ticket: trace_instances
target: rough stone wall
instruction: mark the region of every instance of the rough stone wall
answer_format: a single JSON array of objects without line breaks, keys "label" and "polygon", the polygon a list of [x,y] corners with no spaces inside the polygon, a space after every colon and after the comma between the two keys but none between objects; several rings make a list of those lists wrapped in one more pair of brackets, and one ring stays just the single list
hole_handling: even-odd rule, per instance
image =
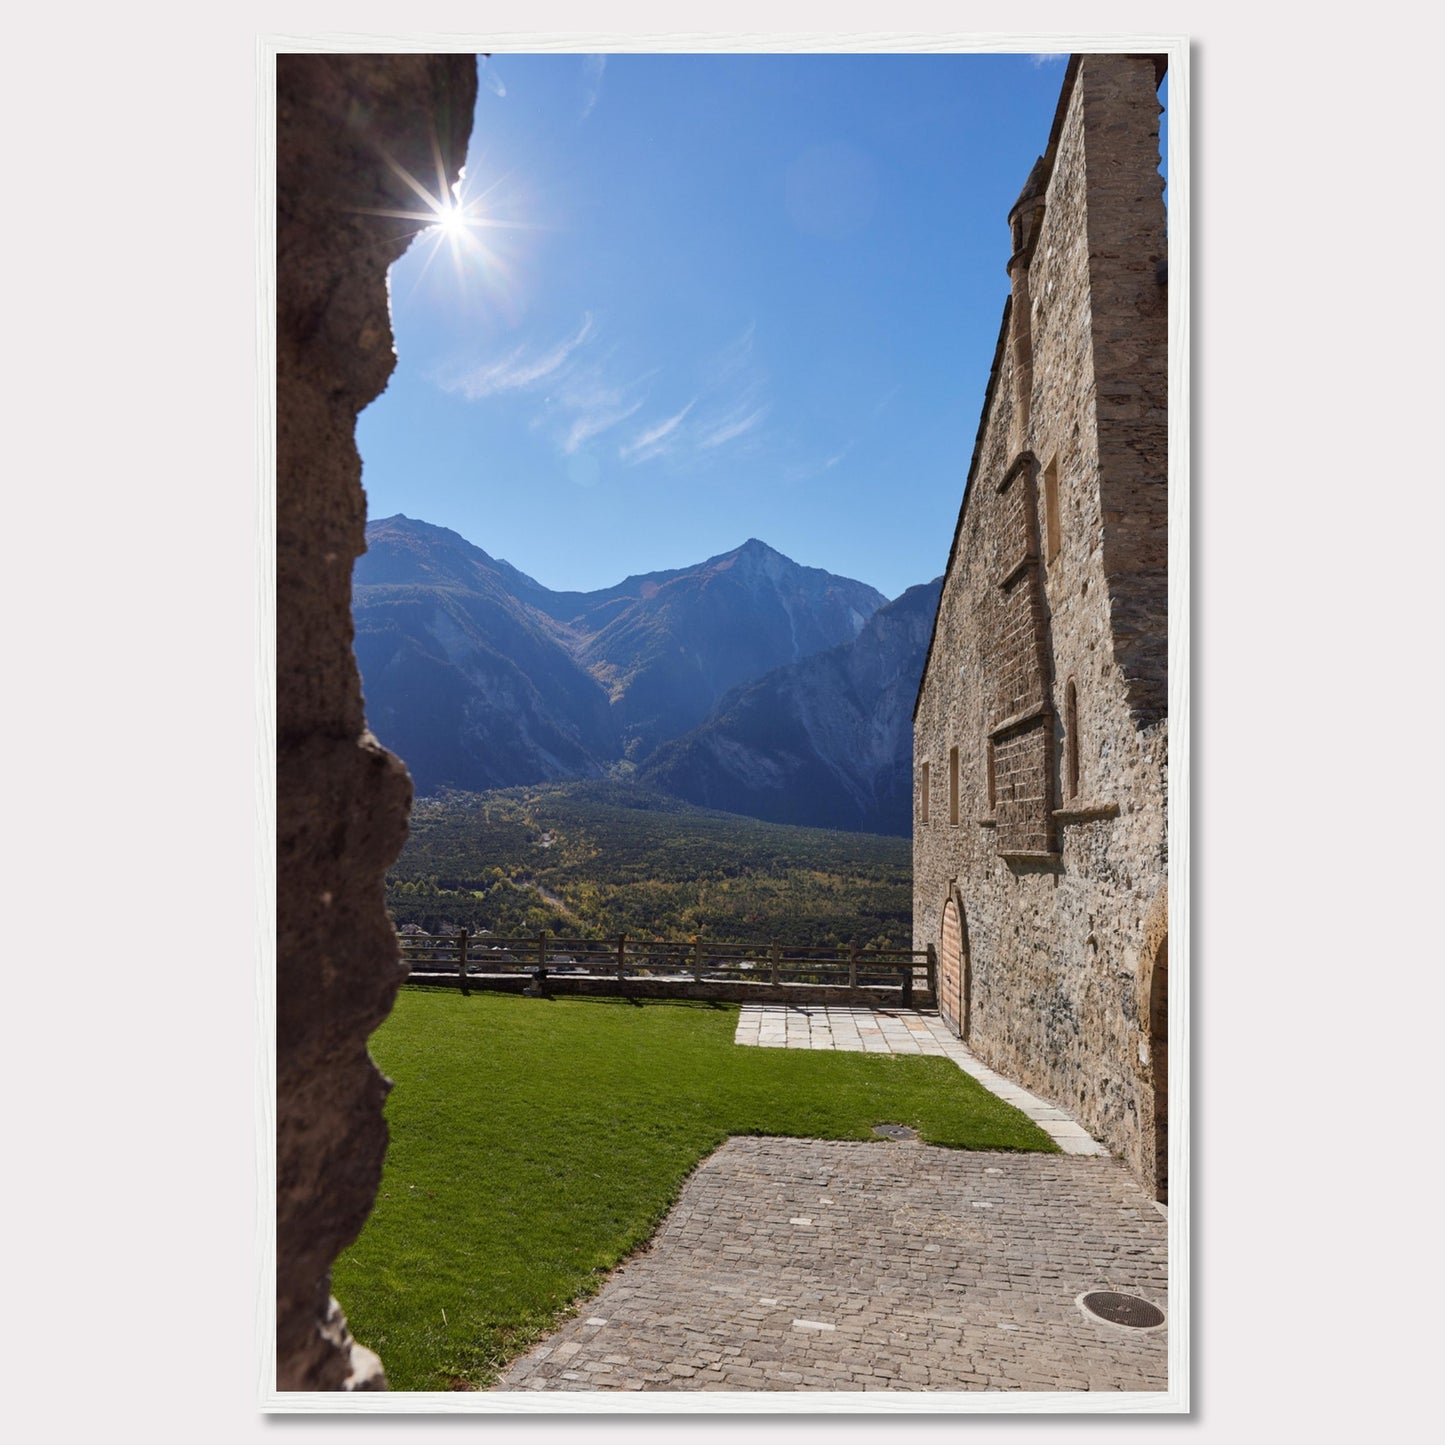
[{"label": "rough stone wall", "polygon": [[383,389],[394,365],[386,273],[420,225],[373,212],[417,209],[417,198],[386,158],[435,189],[439,164],[454,183],[465,154],[477,86],[474,56],[282,55],[277,57],[277,870],[277,1388],[281,1390],[377,1389],[386,1384],[377,1357],[354,1343],[329,1288],[332,1261],[358,1235],[374,1200],[387,1139],[382,1107],[387,1085],[367,1054],[366,1038],[390,1010],[403,971],[384,903],[384,872],[404,842],[412,787],[403,765],[365,732],[359,677],[352,652],[351,574],[364,545],[365,502],[354,435],[357,413]]},{"label": "rough stone wall", "polygon": [[1105,579],[1109,590],[1114,649],[1136,717],[1148,723],[1167,713],[1167,350],[1167,292],[1157,275],[1166,254],[1166,227],[1158,162],[1158,106],[1149,58],[1133,58],[1134,83],[1089,86],[1085,95],[1085,158],[1089,179],[1090,285]]},{"label": "rough stone wall", "polygon": [[[1086,56],[1071,62],[1045,166],[1044,209],[1027,261],[1026,286],[1015,276],[915,715],[915,777],[929,760],[933,796],[926,826],[914,801],[914,947],[939,943],[950,892],[962,905],[965,960],[940,978],[940,1007],[955,1028],[968,1017],[971,1046],[993,1066],[1065,1106],[1154,1186],[1154,1076],[1149,1044],[1149,1003],[1166,879],[1165,824],[1167,721],[1164,714],[1165,300],[1156,276],[1164,235],[1155,64],[1149,57]],[[948,824],[946,763],[957,746],[962,770],[960,822]],[[1048,544],[1048,472],[1057,477],[1057,553]],[[1020,332],[1014,303],[1028,304],[1027,367],[1018,368]],[[1076,738],[1065,737],[1069,684],[1076,696]],[[1015,406],[1015,375],[1028,379],[1029,405]],[[1069,791],[1071,746],[1077,749],[1078,781]]]},{"label": "rough stone wall", "polygon": [[[992,681],[986,748],[990,748],[991,807],[996,823],[995,845],[1006,855],[1024,858],[1050,853],[1053,848],[1053,746],[1047,627],[1041,578],[1035,480],[1036,462],[1031,451],[1021,450],[997,487],[998,500],[992,504],[994,559],[990,571],[995,585],[984,590],[982,620],[992,644],[986,672]],[[1011,323],[1017,331],[1018,313],[1011,310]]]}]

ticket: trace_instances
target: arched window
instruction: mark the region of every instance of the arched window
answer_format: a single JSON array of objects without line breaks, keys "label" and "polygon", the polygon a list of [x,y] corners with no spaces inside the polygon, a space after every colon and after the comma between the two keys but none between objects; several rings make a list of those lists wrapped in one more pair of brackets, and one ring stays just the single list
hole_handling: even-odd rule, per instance
[{"label": "arched window", "polygon": [[921,825],[927,825],[929,821],[930,801],[930,765],[928,761],[924,761],[921,765],[920,772],[920,788],[919,817]]},{"label": "arched window", "polygon": [[955,746],[950,750],[949,761],[949,818],[950,824],[956,826],[959,822],[959,748]]}]

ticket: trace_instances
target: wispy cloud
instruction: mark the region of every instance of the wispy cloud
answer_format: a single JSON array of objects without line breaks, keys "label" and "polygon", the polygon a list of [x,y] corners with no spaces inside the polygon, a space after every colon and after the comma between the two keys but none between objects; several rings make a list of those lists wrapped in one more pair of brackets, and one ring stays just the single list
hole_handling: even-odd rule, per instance
[{"label": "wispy cloud", "polygon": [[[433,381],[443,391],[475,401],[516,393],[533,394],[539,403],[526,423],[529,429],[548,435],[563,455],[573,457],[584,451],[592,441],[635,416],[647,403],[647,386],[657,372],[617,376],[617,346],[603,346],[599,327],[591,313],[586,313],[576,331],[550,346],[522,345],[497,358],[433,373]],[[621,451],[625,457],[641,459],[664,451],[671,433],[691,408],[691,404],[676,416],[650,430]]]},{"label": "wispy cloud", "polygon": [[[743,439],[744,450],[755,451],[765,440],[760,428],[772,409],[764,390],[766,375],[753,359],[753,324],[712,353],[705,353],[691,367],[694,395],[678,408],[679,396],[651,396],[659,368],[640,372],[625,366],[618,343],[608,343],[590,311],[571,334],[550,344],[526,343],[498,356],[433,372],[433,381],[442,391],[476,401],[522,393],[535,398],[525,425],[549,438],[565,458],[594,455],[597,441],[637,417],[632,430],[604,443],[625,466],[637,466],[662,457],[675,466],[708,460]],[[676,408],[658,418],[658,410],[670,402]]]},{"label": "wispy cloud", "polygon": [[736,338],[719,349],[708,362],[706,370],[710,384],[720,386],[737,380],[752,368],[756,321],[750,323]]},{"label": "wispy cloud", "polygon": [[1067,60],[1067,52],[1051,53],[1044,53],[1031,53],[1028,57],[1030,64],[1035,68],[1042,68],[1043,66]]},{"label": "wispy cloud", "polygon": [[568,455],[573,455],[587,442],[624,421],[640,410],[643,403],[640,399],[628,405],[590,409],[575,418],[562,440],[562,450]]},{"label": "wispy cloud", "polygon": [[563,453],[570,457],[591,441],[636,414],[645,405],[647,384],[655,372],[622,381],[617,380],[617,351],[615,347],[600,356],[575,361],[549,390],[548,405],[552,415],[567,418],[565,428],[556,435]]},{"label": "wispy cloud", "polygon": [[644,461],[670,450],[672,444],[669,440],[696,404],[696,397],[676,414],[642,432],[630,443],[620,448],[618,455],[621,460],[637,462]]},{"label": "wispy cloud", "polygon": [[802,458],[782,467],[779,474],[781,480],[789,485],[813,482],[841,463],[855,447],[858,438],[852,438],[833,454],[820,459],[815,456]]},{"label": "wispy cloud", "polygon": [[586,120],[595,107],[599,99],[603,75],[608,57],[604,54],[593,54],[583,57],[583,102],[579,120]]},{"label": "wispy cloud", "polygon": [[439,384],[444,391],[477,400],[502,392],[526,389],[557,374],[594,331],[593,317],[588,312],[576,333],[546,350],[529,353],[526,347],[517,348],[503,358],[470,369],[463,373],[439,379]]},{"label": "wispy cloud", "polygon": [[725,421],[700,437],[698,444],[700,449],[709,450],[727,443],[751,431],[767,415],[768,407],[764,404],[745,415],[737,416]]},{"label": "wispy cloud", "polygon": [[506,87],[491,60],[484,58],[480,61],[479,74],[482,81],[490,90],[500,98],[507,95]]},{"label": "wispy cloud", "polygon": [[747,437],[747,447],[755,450],[761,438],[756,433],[772,408],[765,392],[767,376],[754,357],[756,323],[749,323],[742,331],[710,353],[704,354],[694,367],[696,393],[684,408],[646,428],[618,450],[619,459],[632,466],[665,456],[674,467],[711,459],[720,449]]},{"label": "wispy cloud", "polygon": [[690,431],[689,445],[698,454],[711,452],[753,432],[770,412],[770,406],[765,395],[766,374],[753,357],[757,323],[751,322],[732,340],[704,359],[699,369],[702,385],[698,415]]}]

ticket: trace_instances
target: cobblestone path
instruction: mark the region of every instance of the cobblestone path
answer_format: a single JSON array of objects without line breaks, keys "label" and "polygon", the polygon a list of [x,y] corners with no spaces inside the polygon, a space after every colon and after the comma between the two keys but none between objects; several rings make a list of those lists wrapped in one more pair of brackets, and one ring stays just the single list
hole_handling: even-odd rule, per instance
[{"label": "cobblestone path", "polygon": [[1167,1310],[1166,1219],[1120,1164],[1108,1158],[954,1151],[911,1142],[877,1144],[735,1137],[700,1165],[651,1246],[619,1269],[573,1321],[513,1365],[497,1389],[530,1391],[705,1390],[955,1391],[1164,1390],[1167,1379],[1167,1330],[1133,1330],[1089,1317],[1075,1301],[1085,1290],[1104,1289],[1139,1295]]}]

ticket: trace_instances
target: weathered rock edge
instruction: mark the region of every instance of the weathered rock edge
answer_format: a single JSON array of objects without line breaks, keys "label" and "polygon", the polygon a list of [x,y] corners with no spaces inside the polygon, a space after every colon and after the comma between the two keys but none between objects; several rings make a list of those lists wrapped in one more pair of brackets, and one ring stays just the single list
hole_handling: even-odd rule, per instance
[{"label": "weathered rock edge", "polygon": [[366,1039],[389,1011],[404,971],[384,903],[384,871],[403,845],[413,789],[403,764],[366,734],[359,677],[352,649],[351,574],[364,545],[365,501],[354,434],[357,414],[383,390],[395,363],[386,274],[421,223],[374,213],[419,208],[402,169],[433,191],[456,182],[464,157],[478,85],[474,55],[289,55],[276,58],[277,232],[277,1118],[277,1389],[284,1391],[383,1389],[386,1381],[377,1355],[355,1343],[330,1292],[331,1263],[358,1234],[375,1199],[388,1136],[381,1108],[388,1086],[367,1055]]}]

